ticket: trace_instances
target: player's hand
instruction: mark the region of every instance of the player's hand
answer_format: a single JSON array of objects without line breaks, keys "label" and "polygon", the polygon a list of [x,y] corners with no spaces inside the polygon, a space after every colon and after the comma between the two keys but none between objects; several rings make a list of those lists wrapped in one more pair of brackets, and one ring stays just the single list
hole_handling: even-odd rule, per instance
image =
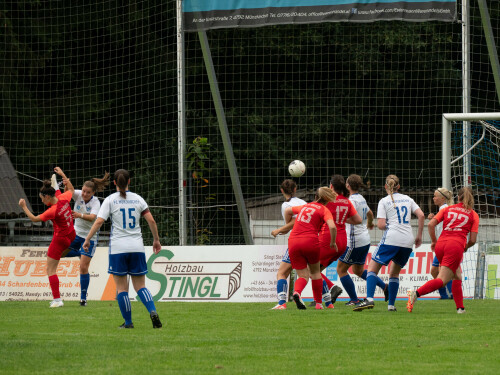
[{"label": "player's hand", "polygon": [[431,245],[431,250],[434,251],[435,250],[436,242],[432,242]]},{"label": "player's hand", "polygon": [[69,178],[65,177],[63,177],[62,180],[64,186],[67,186],[68,182],[69,182]]},{"label": "player's hand", "polygon": [[272,236],[276,238],[277,236],[278,234],[279,236],[279,229],[276,229],[272,231],[271,234]]},{"label": "player's hand", "polygon": [[415,247],[417,248],[421,246],[422,242],[422,238],[423,237],[419,236],[415,239]]},{"label": "player's hand", "polygon": [[83,219],[82,214],[82,213],[76,211],[72,211],[72,215],[74,219],[80,218],[78,219]]},{"label": "player's hand", "polygon": [[86,239],[85,240],[82,246],[82,248],[83,248],[85,252],[89,252],[88,251],[90,247],[90,240]]},{"label": "player's hand", "polygon": [[59,175],[61,176],[65,175],[64,174],[61,168],[57,166],[57,167],[54,168],[54,172]]},{"label": "player's hand", "polygon": [[161,245],[159,241],[160,240],[154,240],[153,245],[153,250],[154,254],[158,254],[159,253],[161,249]]},{"label": "player's hand", "polygon": [[18,204],[19,204],[20,207],[24,208],[26,207],[26,203],[24,199],[20,199]]},{"label": "player's hand", "polygon": [[435,215],[433,213],[429,213],[428,218],[427,216],[428,220],[431,220]]},{"label": "player's hand", "polygon": [[330,244],[330,248],[337,252],[338,250],[338,246],[337,248],[336,242],[331,242]]},{"label": "player's hand", "polygon": [[371,223],[367,223],[367,229],[372,230],[374,229],[375,225],[374,226],[373,222]]}]

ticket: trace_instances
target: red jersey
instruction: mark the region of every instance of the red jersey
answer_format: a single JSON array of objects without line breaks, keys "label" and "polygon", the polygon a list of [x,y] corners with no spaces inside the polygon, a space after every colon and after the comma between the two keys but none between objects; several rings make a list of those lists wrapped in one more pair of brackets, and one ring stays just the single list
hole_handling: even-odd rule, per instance
[{"label": "red jersey", "polygon": [[324,205],[314,202],[305,205],[292,207],[293,214],[298,214],[292,231],[289,238],[300,237],[309,237],[318,238],[318,234],[323,224],[325,224],[327,220],[333,219],[332,215],[328,209]]},{"label": "red jersey", "polygon": [[[333,219],[336,225],[337,229],[337,235],[342,232],[346,233],[345,232],[345,223],[347,219],[357,214],[357,212],[351,201],[347,198],[341,195],[338,195],[335,202],[330,202],[325,206],[329,209],[333,216]],[[327,230],[324,226],[322,232]]]},{"label": "red jersey", "polygon": [[54,205],[50,206],[45,212],[40,215],[40,217],[44,222],[50,220],[54,223],[54,236],[65,237],[72,233],[74,230],[73,220],[71,207],[69,202],[71,201],[72,197],[72,191],[68,191],[58,196],[58,202]]},{"label": "red jersey", "polygon": [[479,218],[475,211],[464,208],[463,203],[459,203],[445,208],[439,211],[439,212],[434,218],[439,223],[443,220],[443,229],[438,241],[453,239],[462,242],[465,247],[467,241],[467,236],[469,232],[478,232]]}]

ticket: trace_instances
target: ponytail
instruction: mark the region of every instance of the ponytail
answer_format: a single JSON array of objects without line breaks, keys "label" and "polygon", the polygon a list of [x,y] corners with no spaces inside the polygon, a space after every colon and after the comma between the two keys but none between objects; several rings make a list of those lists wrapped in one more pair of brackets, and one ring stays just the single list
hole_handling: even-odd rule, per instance
[{"label": "ponytail", "polygon": [[113,178],[119,190],[121,198],[126,198],[126,191],[128,186],[128,182],[130,178],[129,172],[127,170],[123,169],[118,169],[114,174],[114,178]]},{"label": "ponytail", "polygon": [[82,185],[88,187],[95,193],[96,192],[101,192],[105,190],[103,189],[109,185],[109,180],[110,174],[106,171],[105,174],[102,178],[92,178],[91,180],[87,181]]},{"label": "ponytail", "polygon": [[474,198],[472,193],[472,189],[469,187],[465,187],[461,188],[458,194],[458,198],[459,202],[462,202],[463,206],[467,209],[472,210],[474,206]]},{"label": "ponytail", "polygon": [[336,174],[331,177],[331,179],[330,183],[333,187],[333,189],[337,194],[341,194],[347,198],[350,194],[345,184],[345,180],[344,180],[343,176]]},{"label": "ponytail", "polygon": [[399,186],[399,180],[397,176],[395,175],[388,175],[385,183],[387,186],[388,191],[389,189],[389,194],[393,203],[394,207],[396,207],[395,201],[394,200],[393,193],[398,190]]}]

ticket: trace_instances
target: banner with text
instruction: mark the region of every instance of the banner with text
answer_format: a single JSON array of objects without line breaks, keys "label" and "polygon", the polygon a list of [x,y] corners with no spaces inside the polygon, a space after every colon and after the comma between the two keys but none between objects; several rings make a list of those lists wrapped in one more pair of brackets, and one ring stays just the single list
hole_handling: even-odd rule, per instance
[{"label": "banner with text", "polygon": [[281,24],[296,24],[326,22],[370,22],[384,20],[423,21],[456,21],[457,13],[456,0],[310,0],[183,0],[184,31],[195,31],[220,28],[243,27],[254,27]]}]

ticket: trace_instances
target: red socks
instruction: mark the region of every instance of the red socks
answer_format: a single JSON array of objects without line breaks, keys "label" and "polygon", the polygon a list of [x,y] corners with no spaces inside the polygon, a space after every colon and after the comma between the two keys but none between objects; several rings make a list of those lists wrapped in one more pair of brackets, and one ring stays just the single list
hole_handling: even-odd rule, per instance
[{"label": "red socks", "polygon": [[57,275],[56,274],[48,277],[54,300],[55,299],[60,298],[59,283],[59,279]]},{"label": "red socks", "polygon": [[313,296],[316,303],[322,303],[322,297],[323,281],[322,279],[318,279],[316,280],[311,280],[313,293]]},{"label": "red socks", "polygon": [[453,298],[455,302],[457,309],[459,308],[464,309],[463,300],[462,281],[460,280],[453,280],[452,283],[452,290]]},{"label": "red socks", "polygon": [[430,293],[438,289],[443,287],[443,285],[444,285],[442,280],[438,278],[432,280],[430,280],[424,284],[424,285],[417,289],[418,296],[422,296]]},{"label": "red socks", "polygon": [[331,289],[334,284],[322,273],[321,274],[322,278],[326,283],[329,289]]},{"label": "red socks", "polygon": [[307,284],[307,280],[299,277],[295,282],[294,287],[294,292],[298,292],[301,295],[304,289]]}]

